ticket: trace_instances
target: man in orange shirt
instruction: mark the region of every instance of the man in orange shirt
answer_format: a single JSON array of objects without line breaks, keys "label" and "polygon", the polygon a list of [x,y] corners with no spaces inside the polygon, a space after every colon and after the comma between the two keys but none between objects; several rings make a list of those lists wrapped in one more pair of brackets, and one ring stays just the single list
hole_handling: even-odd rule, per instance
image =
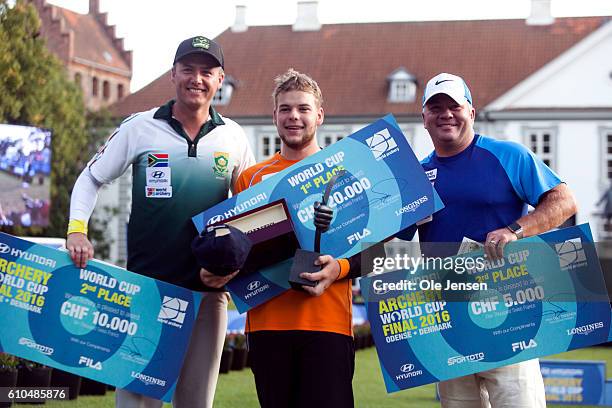
[{"label": "man in orange shirt", "polygon": [[[352,294],[350,277],[361,275],[358,257],[336,260],[327,254],[318,258],[317,263],[322,266],[322,271],[311,274],[301,274],[303,278],[319,282],[315,287],[303,286],[304,291],[290,290],[248,312],[246,328],[252,365],[259,401],[263,408],[276,407],[331,407],[336,408],[353,407],[352,379],[354,370],[354,347],[352,335]],[[281,150],[269,159],[245,170],[238,179],[234,191],[240,192],[259,182],[268,175],[278,172],[321,150],[316,139],[316,130],[323,122],[322,94],[316,82],[306,75],[290,69],[275,80],[273,121],[282,141]]]}]

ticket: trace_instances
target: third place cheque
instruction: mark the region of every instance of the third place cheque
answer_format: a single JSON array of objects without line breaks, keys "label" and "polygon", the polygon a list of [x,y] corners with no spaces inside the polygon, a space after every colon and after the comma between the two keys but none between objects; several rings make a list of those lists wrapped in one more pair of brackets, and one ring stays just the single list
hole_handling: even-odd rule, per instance
[{"label": "third place cheque", "polygon": [[[422,267],[412,271],[404,269],[363,278],[360,283],[387,391],[393,392],[429,383],[446,380],[535,358],[606,342],[610,332],[611,311],[608,295],[588,223],[511,242],[504,248],[504,259],[487,261],[482,250],[446,258],[451,268],[439,265],[427,270]],[[466,259],[472,259],[472,265],[458,273],[451,265],[467,265]]]}]

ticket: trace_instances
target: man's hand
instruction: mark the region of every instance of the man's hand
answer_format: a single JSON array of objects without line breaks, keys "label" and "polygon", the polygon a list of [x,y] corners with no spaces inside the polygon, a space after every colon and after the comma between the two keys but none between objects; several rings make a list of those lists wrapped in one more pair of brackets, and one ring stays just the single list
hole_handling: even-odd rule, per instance
[{"label": "man's hand", "polygon": [[200,274],[200,278],[202,282],[207,286],[213,288],[220,288],[224,286],[234,277],[238,274],[239,270],[237,270],[226,276],[219,276],[212,273],[201,267]]},{"label": "man's hand", "polygon": [[330,207],[318,201],[314,202],[314,224],[321,232],[325,232],[329,229],[333,216],[334,210]]},{"label": "man's hand", "polygon": [[[539,234],[547,231],[560,225],[577,211],[576,201],[572,193],[569,189],[566,184],[562,183],[543,194],[535,208],[532,212],[515,221],[523,228],[523,237],[527,237]],[[485,252],[490,259],[497,259],[503,257],[503,249],[506,244],[517,239],[516,235],[505,227],[492,231],[487,234],[485,245]]]},{"label": "man's hand", "polygon": [[86,234],[75,232],[68,235],[67,240],[66,247],[74,264],[79,268],[85,268],[89,259],[93,258],[94,252],[93,247]]},{"label": "man's hand", "polygon": [[317,285],[313,287],[305,286],[301,287],[312,296],[321,296],[329,286],[336,281],[340,273],[340,265],[331,255],[322,255],[315,261],[315,265],[320,265],[324,267],[320,271],[313,273],[301,273],[299,277],[312,281],[318,281]]},{"label": "man's hand", "polygon": [[505,227],[489,232],[487,235],[484,247],[484,250],[487,256],[487,258],[495,260],[503,258],[503,253],[505,245],[509,243],[518,239],[516,235],[511,231]]}]

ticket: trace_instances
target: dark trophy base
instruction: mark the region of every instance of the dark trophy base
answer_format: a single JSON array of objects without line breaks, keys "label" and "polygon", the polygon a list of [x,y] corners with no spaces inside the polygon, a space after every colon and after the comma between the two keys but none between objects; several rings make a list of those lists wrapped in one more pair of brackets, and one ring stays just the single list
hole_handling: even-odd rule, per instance
[{"label": "dark trophy base", "polygon": [[319,253],[298,248],[295,253],[293,262],[288,281],[293,289],[298,290],[303,290],[302,286],[308,286],[313,287],[317,285],[319,281],[311,281],[300,277],[299,275],[304,272],[313,273],[321,270],[321,266],[313,264],[314,262],[320,255]]}]

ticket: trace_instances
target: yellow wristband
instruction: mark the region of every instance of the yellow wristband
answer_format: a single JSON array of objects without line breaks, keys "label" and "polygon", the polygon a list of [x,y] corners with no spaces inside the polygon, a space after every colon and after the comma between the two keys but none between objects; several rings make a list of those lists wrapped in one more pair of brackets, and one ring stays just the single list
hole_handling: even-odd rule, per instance
[{"label": "yellow wristband", "polygon": [[69,221],[67,234],[76,233],[80,233],[87,234],[88,230],[86,221],[71,219]]}]

